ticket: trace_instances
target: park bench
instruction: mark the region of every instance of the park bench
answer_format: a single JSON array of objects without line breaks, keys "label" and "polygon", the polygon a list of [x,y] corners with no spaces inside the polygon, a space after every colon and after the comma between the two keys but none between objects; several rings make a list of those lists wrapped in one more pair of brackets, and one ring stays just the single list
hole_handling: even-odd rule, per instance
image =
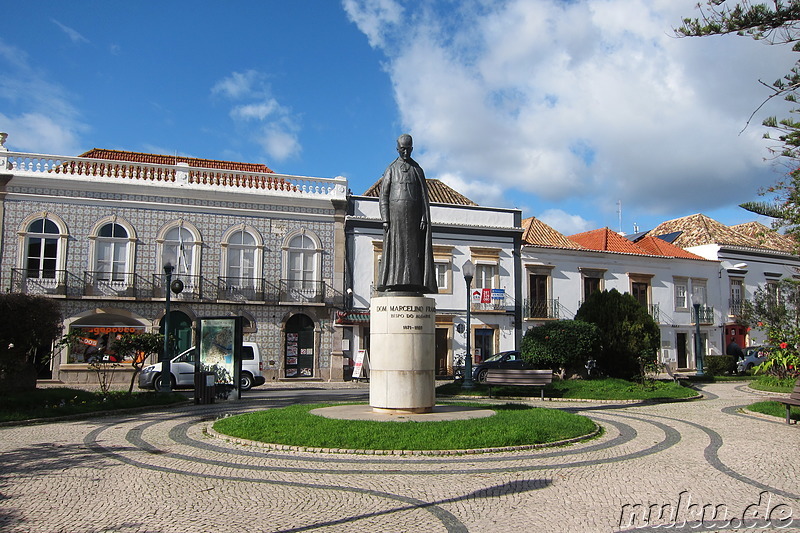
[{"label": "park bench", "polygon": [[541,388],[541,398],[544,399],[544,387],[551,383],[553,378],[552,370],[520,369],[495,369],[488,369],[486,377],[485,384],[489,386],[489,398],[492,396],[491,388],[498,385],[509,386],[533,386]]},{"label": "park bench", "polygon": [[787,424],[791,423],[790,419],[790,415],[791,407],[794,406],[800,407],[800,379],[798,379],[795,384],[794,390],[793,391],[788,398],[784,397],[780,398],[774,397],[769,399],[778,402],[784,404],[786,408],[786,420]]}]

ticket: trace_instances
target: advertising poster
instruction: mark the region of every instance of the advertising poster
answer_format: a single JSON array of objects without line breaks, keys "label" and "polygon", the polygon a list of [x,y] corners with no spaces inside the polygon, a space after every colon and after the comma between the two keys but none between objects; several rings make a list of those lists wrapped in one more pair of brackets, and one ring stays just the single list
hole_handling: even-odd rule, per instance
[{"label": "advertising poster", "polygon": [[238,389],[237,384],[241,366],[241,356],[240,352],[242,342],[241,317],[222,317],[218,318],[199,318],[199,345],[198,372],[213,372],[215,376],[215,382],[217,386],[224,385],[228,386],[229,390]]}]

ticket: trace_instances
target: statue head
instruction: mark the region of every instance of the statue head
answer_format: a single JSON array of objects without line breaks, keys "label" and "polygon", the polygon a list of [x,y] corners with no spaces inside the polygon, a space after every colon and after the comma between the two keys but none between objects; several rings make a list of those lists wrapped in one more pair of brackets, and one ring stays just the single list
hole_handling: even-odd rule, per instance
[{"label": "statue head", "polygon": [[400,156],[404,160],[410,159],[411,154],[413,150],[413,142],[412,137],[408,134],[402,134],[397,140],[397,150]]}]

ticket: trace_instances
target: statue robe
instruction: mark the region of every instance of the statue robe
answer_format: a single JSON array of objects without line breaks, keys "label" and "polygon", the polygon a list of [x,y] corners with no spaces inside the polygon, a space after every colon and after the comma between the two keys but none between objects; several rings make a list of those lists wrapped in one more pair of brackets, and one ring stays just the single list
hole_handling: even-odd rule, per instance
[{"label": "statue robe", "polygon": [[[432,231],[427,183],[422,168],[412,159],[405,161],[398,157],[386,170],[381,180],[380,205],[380,214],[383,221],[389,223],[389,227],[384,233],[383,250],[377,287],[377,291],[402,291],[422,293],[438,293],[438,289],[433,258]],[[424,231],[419,229],[422,221],[426,222]]]}]

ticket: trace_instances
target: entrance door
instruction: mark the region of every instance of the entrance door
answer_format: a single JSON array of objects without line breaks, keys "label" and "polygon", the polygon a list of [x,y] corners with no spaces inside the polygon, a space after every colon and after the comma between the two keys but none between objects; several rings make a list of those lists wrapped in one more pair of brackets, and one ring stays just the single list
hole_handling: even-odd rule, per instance
[{"label": "entrance door", "polygon": [[480,363],[484,360],[492,356],[494,352],[494,329],[475,329],[474,358],[475,363]]},{"label": "entrance door", "polygon": [[[192,322],[189,316],[180,311],[170,311],[170,333],[174,343],[172,347],[172,352],[173,356],[180,354],[193,346],[192,331]],[[164,335],[164,318],[162,318],[160,326],[160,333]]]},{"label": "entrance door", "polygon": [[682,369],[688,368],[687,343],[687,333],[677,333],[676,339],[677,359],[677,368]]},{"label": "entrance door", "polygon": [[448,374],[448,354],[449,350],[448,341],[448,328],[435,328],[435,339],[436,375],[443,376]]},{"label": "entrance door", "polygon": [[288,319],[286,326],[286,340],[284,366],[285,377],[292,378],[304,378],[313,377],[314,359],[314,341],[315,337],[313,320],[301,313]]},{"label": "entrance door", "polygon": [[547,291],[547,276],[544,275],[532,274],[529,279],[530,301],[530,318],[548,318]]}]

